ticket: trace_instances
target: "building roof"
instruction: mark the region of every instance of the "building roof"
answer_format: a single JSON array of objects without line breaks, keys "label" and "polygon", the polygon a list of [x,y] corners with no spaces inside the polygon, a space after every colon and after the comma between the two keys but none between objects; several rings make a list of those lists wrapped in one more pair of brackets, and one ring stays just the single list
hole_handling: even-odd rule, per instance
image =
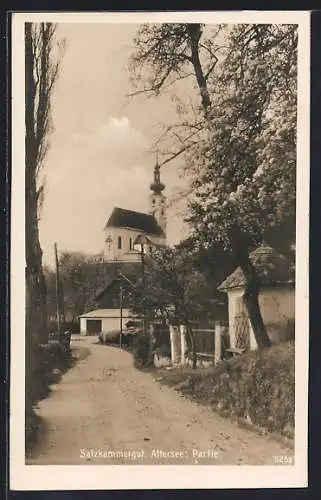
[{"label": "building roof", "polygon": [[140,276],[142,271],[142,266],[141,262],[124,262],[120,261],[113,263],[109,263],[111,272],[106,274],[106,278],[104,283],[97,293],[95,297],[96,300],[100,298],[113,284],[121,279],[121,281],[126,281],[126,279],[132,282],[136,281],[138,276]]},{"label": "building roof", "polygon": [[[250,254],[250,258],[258,274],[262,285],[270,285],[291,284],[295,283],[295,270],[293,264],[285,257],[277,252],[272,248],[266,245],[262,245]],[[244,286],[245,282],[243,273],[240,267],[239,267],[219,285],[218,289],[223,291]]]},{"label": "building roof", "polygon": [[112,212],[107,222],[105,227],[125,227],[135,229],[150,234],[161,236],[165,236],[163,230],[158,224],[154,216],[149,214],[133,211],[117,207],[115,207]]},{"label": "building roof", "polygon": [[90,311],[79,316],[79,318],[91,318],[95,319],[103,318],[107,318],[111,317],[111,310],[114,308],[109,308],[111,309],[98,309],[91,311]]}]

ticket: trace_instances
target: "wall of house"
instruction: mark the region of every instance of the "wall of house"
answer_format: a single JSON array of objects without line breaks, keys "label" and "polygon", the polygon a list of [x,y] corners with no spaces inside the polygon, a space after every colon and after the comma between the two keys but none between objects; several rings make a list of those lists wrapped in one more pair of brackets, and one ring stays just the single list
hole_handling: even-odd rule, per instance
[{"label": "wall of house", "polygon": [[[87,317],[89,318],[84,317],[80,318],[80,331],[81,335],[87,335],[87,320],[93,319],[102,320],[102,332],[108,332],[114,330],[120,329],[120,309],[106,309],[104,312],[104,317]],[[132,317],[132,312],[128,309],[123,309],[122,314],[122,320],[123,318],[122,324],[124,329],[127,321]]]},{"label": "wall of house", "polygon": [[86,335],[87,330],[86,329],[86,318],[80,318],[80,334],[82,335]]},{"label": "wall of house", "polygon": [[[230,346],[235,349],[236,345],[236,318],[240,313],[241,309],[246,314],[242,299],[244,291],[243,288],[237,288],[228,291],[228,308],[229,324]],[[255,349],[257,345],[255,339],[249,320],[247,318],[249,330],[249,341],[251,350]]]},{"label": "wall of house", "polygon": [[259,302],[263,318],[269,337],[273,343],[278,343],[286,340],[290,340],[291,336],[294,338],[294,332],[291,332],[289,328],[291,322],[294,322],[295,314],[295,291],[293,286],[279,286],[281,287],[266,288],[260,293]]},{"label": "wall of house", "polygon": [[[292,334],[289,326],[295,317],[295,292],[293,286],[281,286],[268,288],[268,287],[261,290],[259,297],[259,301],[261,312],[267,331],[272,343],[278,343],[286,340],[290,340]],[[236,324],[235,318],[239,314],[244,290],[242,287],[228,291],[228,303],[229,325],[231,347],[235,348]],[[256,349],[257,345],[251,325],[249,322],[250,338],[250,349]]]},{"label": "wall of house", "polygon": [[[126,262],[133,262],[140,261],[140,253],[136,250],[133,247],[134,242],[138,235],[142,234],[142,231],[129,228],[119,228],[107,227],[105,230],[104,259],[106,261],[112,261],[116,260]],[[165,238],[153,235],[147,235],[154,243],[164,243],[164,239]],[[121,248],[118,248],[118,238],[121,237]],[[130,238],[132,245],[132,249],[130,249]],[[111,238],[111,242],[107,241]]]}]

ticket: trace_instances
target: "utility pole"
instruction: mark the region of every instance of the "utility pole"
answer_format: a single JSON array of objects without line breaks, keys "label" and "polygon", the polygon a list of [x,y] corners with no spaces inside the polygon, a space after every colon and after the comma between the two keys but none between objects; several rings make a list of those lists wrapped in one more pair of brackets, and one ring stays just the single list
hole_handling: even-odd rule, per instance
[{"label": "utility pole", "polygon": [[120,347],[122,347],[122,335],[123,317],[123,288],[120,280]]},{"label": "utility pole", "polygon": [[59,265],[58,258],[57,243],[54,243],[55,260],[56,270],[56,308],[57,306],[56,313],[57,323],[58,337],[60,341],[61,333],[61,307],[60,298],[59,275]]},{"label": "utility pole", "polygon": [[141,246],[141,257],[142,273],[143,293],[143,332],[146,337],[147,335],[147,326],[146,307],[146,303],[145,305],[146,299],[146,295],[145,297],[146,292],[145,273],[145,261],[144,248],[144,244],[142,241]]},{"label": "utility pole", "polygon": [[59,339],[61,339],[63,333],[63,329],[65,324],[64,298],[62,283],[60,279],[59,266],[57,243],[55,243],[54,246],[55,255],[56,273],[56,292],[57,314],[57,326]]}]

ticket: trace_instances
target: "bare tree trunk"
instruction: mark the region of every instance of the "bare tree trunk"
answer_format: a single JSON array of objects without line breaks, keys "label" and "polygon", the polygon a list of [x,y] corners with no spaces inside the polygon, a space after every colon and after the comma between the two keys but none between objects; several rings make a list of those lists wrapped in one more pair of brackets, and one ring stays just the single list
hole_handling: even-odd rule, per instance
[{"label": "bare tree trunk", "polygon": [[247,255],[238,260],[245,278],[245,288],[243,298],[244,303],[246,307],[251,324],[254,333],[258,348],[269,347],[271,346],[271,342],[267,334],[263,320],[259,304],[259,299],[260,281],[254,266]]},{"label": "bare tree trunk", "polygon": [[191,62],[193,66],[197,82],[201,96],[202,106],[206,115],[211,103],[206,80],[200,60],[199,55],[199,42],[201,35],[201,28],[200,24],[188,24],[187,29],[189,34],[191,47]]},{"label": "bare tree trunk", "polygon": [[271,342],[266,331],[259,304],[260,279],[255,268],[249,256],[248,244],[237,225],[235,225],[231,232],[232,248],[237,264],[239,265],[244,275],[245,287],[243,299],[249,318],[257,344],[259,348],[267,347],[271,346]]}]

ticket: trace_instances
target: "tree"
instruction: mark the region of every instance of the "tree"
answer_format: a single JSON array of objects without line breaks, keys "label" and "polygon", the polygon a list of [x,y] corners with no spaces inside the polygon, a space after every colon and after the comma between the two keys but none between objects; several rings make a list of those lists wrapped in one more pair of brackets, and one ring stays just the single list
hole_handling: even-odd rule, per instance
[{"label": "tree", "polygon": [[192,353],[193,367],[196,368],[196,350],[192,325],[196,321],[213,320],[213,312],[217,306],[221,306],[222,298],[218,292],[214,290],[213,283],[211,284],[205,279],[205,275],[200,271],[198,258],[195,249],[191,249],[189,245],[182,245],[172,248],[167,247],[155,248],[150,254],[145,256],[145,276],[144,283],[138,281],[136,286],[132,288],[132,297],[131,306],[136,313],[141,313],[148,310],[149,320],[160,316],[163,320],[186,325],[189,346]]},{"label": "tree", "polygon": [[[107,263],[97,261],[96,256],[77,252],[71,252],[63,251],[59,257],[59,268],[60,282],[63,290],[65,315],[69,321],[75,322],[81,314],[95,307],[95,298],[98,293],[105,286],[107,277],[116,273],[112,266]],[[46,268],[46,276],[48,313],[50,317],[55,317],[56,313],[56,294],[55,285],[56,275],[54,271]]]},{"label": "tree", "polygon": [[[205,111],[210,107],[211,103],[207,82],[213,71],[218,61],[215,52],[219,49],[210,38],[204,39],[203,32],[203,25],[198,23],[192,24],[164,23],[160,24],[142,24],[134,40],[135,50],[130,62],[131,72],[133,76],[132,81],[134,85],[142,83],[144,88],[133,93],[147,92],[157,94],[166,86],[170,85],[177,81],[188,77],[194,74],[201,96],[202,105]],[[193,69],[193,73],[188,72],[189,67]],[[219,26],[215,32],[221,31]]]},{"label": "tree", "polygon": [[[192,135],[197,134],[197,139],[190,142],[190,135],[184,136],[181,147],[167,161],[181,153],[187,154],[187,164],[191,167],[193,200],[190,221],[207,244],[219,242],[232,253],[236,264],[241,267],[245,277],[245,287],[244,300],[259,348],[270,345],[258,304],[259,279],[249,256],[251,248],[261,242],[271,225],[278,226],[287,216],[291,220],[295,195],[293,180],[295,176],[295,135],[297,34],[295,25],[242,25],[219,27],[221,42],[217,45],[211,39],[200,42],[204,27],[194,24],[192,30],[186,25],[181,25],[180,32],[197,34],[196,38],[189,38],[189,43],[181,44],[179,36],[173,43],[173,34],[166,24],[160,37],[161,28],[155,28],[158,34],[157,43],[152,45],[154,28],[146,28],[143,32],[145,39],[149,33],[150,43],[145,53],[141,52],[142,31],[138,36],[135,64],[143,68],[146,63],[151,74],[167,74],[164,68],[168,68],[169,74],[178,73],[177,66],[173,68],[168,47],[176,46],[186,55],[177,60],[180,70],[185,69],[188,60],[192,65],[201,97],[203,113],[199,127],[193,126]],[[197,76],[192,50],[200,52],[202,47],[208,47],[206,64],[211,70],[202,83]],[[271,141],[274,132],[278,132],[277,116],[289,106],[288,124],[283,122],[281,138]],[[157,88],[158,93],[164,83],[161,79]],[[220,60],[217,55],[220,47],[222,50]]]},{"label": "tree", "polygon": [[221,71],[216,77],[212,98],[212,109],[213,119],[207,122],[206,137],[198,152],[198,175],[193,180],[195,199],[191,206],[191,219],[198,231],[204,232],[211,228],[217,240],[222,242],[227,249],[231,249],[244,274],[246,282],[244,300],[259,347],[270,344],[261,316],[258,301],[260,281],[249,257],[249,250],[263,242],[270,228],[278,226],[285,220],[291,219],[294,233],[295,213],[296,140],[296,30],[295,26],[275,27],[264,25],[258,27],[237,26],[233,29],[228,38],[230,53],[221,66]]},{"label": "tree", "polygon": [[39,240],[38,220],[40,207],[43,196],[43,185],[40,181],[40,173],[49,149],[49,137],[52,129],[51,110],[51,98],[58,75],[61,54],[59,50],[63,46],[56,40],[56,25],[49,23],[41,23],[37,24],[25,23],[25,207],[26,241],[26,344],[27,366],[27,393],[33,389],[29,386],[32,382],[32,372],[37,362],[37,346],[47,341],[46,300],[46,293],[42,262],[42,252]]}]

